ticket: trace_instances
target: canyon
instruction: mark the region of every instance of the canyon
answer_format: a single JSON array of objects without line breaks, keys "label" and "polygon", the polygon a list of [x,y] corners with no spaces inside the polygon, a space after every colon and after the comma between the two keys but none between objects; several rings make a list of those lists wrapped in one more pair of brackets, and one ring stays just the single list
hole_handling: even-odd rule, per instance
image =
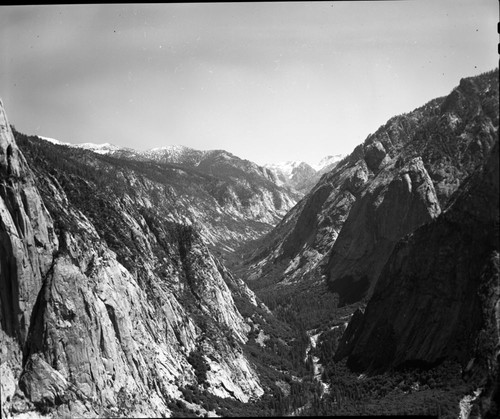
[{"label": "canyon", "polygon": [[230,416],[241,414],[418,414],[457,415],[466,396],[468,413],[495,418],[499,409],[498,370],[500,302],[498,209],[498,69],[478,76],[463,78],[448,96],[434,99],[411,112],[391,118],[347,156],[334,156],[322,169],[295,165],[296,173],[260,166],[222,150],[200,151],[177,145],[143,152],[106,145],[73,145],[12,130],[2,104],[0,112],[0,309],[2,417],[30,415],[95,417]]}]

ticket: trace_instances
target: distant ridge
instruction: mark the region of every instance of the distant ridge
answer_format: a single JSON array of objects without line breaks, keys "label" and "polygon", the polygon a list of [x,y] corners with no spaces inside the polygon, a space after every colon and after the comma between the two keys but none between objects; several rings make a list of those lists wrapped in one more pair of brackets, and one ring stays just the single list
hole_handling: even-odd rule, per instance
[{"label": "distant ridge", "polygon": [[268,171],[265,175],[279,186],[289,188],[300,195],[307,193],[316,183],[322,175],[333,169],[345,155],[339,154],[326,156],[316,163],[311,165],[302,161],[288,161],[279,163],[260,165],[238,157],[225,150],[199,150],[177,144],[157,147],[143,151],[139,151],[132,148],[123,147],[108,143],[97,144],[90,142],[75,144],[60,141],[51,137],[37,136],[43,140],[59,145],[89,150],[98,154],[143,161],[150,160],[160,163],[180,164],[198,167],[203,160],[217,155],[227,160],[237,159],[251,163]]}]

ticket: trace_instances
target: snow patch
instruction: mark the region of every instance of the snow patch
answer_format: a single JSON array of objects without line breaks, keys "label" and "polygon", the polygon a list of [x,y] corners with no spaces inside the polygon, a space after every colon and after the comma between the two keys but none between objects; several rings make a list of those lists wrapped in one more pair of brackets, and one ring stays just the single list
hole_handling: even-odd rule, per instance
[{"label": "snow patch", "polygon": [[72,144],[59,141],[59,140],[52,138],[38,135],[37,137],[41,138],[41,139],[49,142],[53,144],[60,145],[72,146]]},{"label": "snow patch", "polygon": [[266,347],[265,342],[271,338],[262,331],[264,330],[259,330],[259,333],[255,340],[261,347]]},{"label": "snow patch", "polygon": [[56,145],[62,145],[77,148],[89,150],[99,154],[108,154],[112,152],[125,149],[114,145],[110,143],[97,144],[93,143],[86,143],[74,144],[60,141],[56,139],[39,135],[37,136],[41,139]]},{"label": "snow patch", "polygon": [[301,165],[304,162],[298,161],[285,161],[287,162],[283,162],[271,164],[267,164],[263,166],[263,167],[280,172],[282,172],[285,176],[290,177],[292,174],[294,169]]},{"label": "snow patch", "polygon": [[346,155],[340,154],[338,154],[334,155],[326,156],[317,163],[315,164],[310,164],[311,167],[318,172],[327,167],[342,160],[345,156]]},{"label": "snow patch", "polygon": [[92,143],[82,143],[80,144],[74,144],[73,147],[78,148],[80,148],[92,151],[98,154],[108,154],[112,152],[117,151],[121,149],[122,148],[109,143],[98,144]]}]

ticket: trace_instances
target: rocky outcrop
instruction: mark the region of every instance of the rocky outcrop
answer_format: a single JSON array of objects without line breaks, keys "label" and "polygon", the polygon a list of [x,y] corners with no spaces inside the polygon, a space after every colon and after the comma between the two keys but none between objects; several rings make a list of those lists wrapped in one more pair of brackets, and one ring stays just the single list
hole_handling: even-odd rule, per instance
[{"label": "rocky outcrop", "polygon": [[1,102],[0,103],[0,320],[1,324],[0,333],[2,348],[0,371],[2,410],[2,416],[7,415],[6,404],[10,403],[15,392],[22,369],[22,348],[27,338],[36,300],[45,278],[51,267],[53,255],[57,250],[58,242],[53,230],[52,221],[37,191],[32,173],[29,169],[24,158],[13,141],[8,120]]},{"label": "rocky outcrop", "polygon": [[294,168],[290,178],[289,183],[295,190],[299,191],[308,191],[314,184],[319,179],[316,175],[317,172],[310,166],[306,163],[302,162],[298,166]]},{"label": "rocky outcrop", "polygon": [[[0,368],[2,391],[2,416],[37,413],[59,416],[170,416],[169,402],[183,398],[180,389],[189,384],[199,386],[212,394],[245,402],[264,394],[259,378],[242,349],[250,327],[237,308],[228,284],[239,290],[238,299],[248,299],[248,304],[259,304],[241,281],[231,280],[209,249],[196,227],[169,198],[172,191],[148,177],[129,170],[113,171],[113,162],[100,166],[89,151],[78,150],[80,160],[58,159],[59,154],[34,156],[27,147],[31,169],[16,145],[2,107],[0,147],[0,284],[2,356]],[[160,201],[169,205],[156,206]]]},{"label": "rocky outcrop", "polygon": [[325,268],[331,278],[330,289],[340,295],[340,304],[349,304],[359,300],[369,294],[396,243],[400,238],[436,217],[441,211],[432,182],[424,166],[422,159],[418,157],[411,160],[402,167],[398,168],[396,163],[385,168],[383,172],[373,179],[363,196],[354,203],[336,241],[332,248],[328,262]]},{"label": "rocky outcrop", "polygon": [[499,406],[494,405],[494,398],[498,398],[498,359],[500,344],[500,330],[498,326],[500,298],[499,219],[499,155],[497,142],[487,163],[463,183],[450,200],[450,206],[435,220],[421,227],[398,243],[383,269],[372,297],[361,320],[351,327],[354,332],[342,339],[343,343],[336,353],[337,360],[348,355],[348,366],[359,372],[380,372],[407,365],[429,366],[450,358],[461,363],[464,373],[484,377],[479,386],[484,389],[482,401],[483,415],[487,410],[496,417]]},{"label": "rocky outcrop", "polygon": [[365,160],[368,167],[371,171],[377,171],[387,155],[387,153],[383,145],[378,141],[374,141],[365,147]]},{"label": "rocky outcrop", "polygon": [[465,79],[446,97],[435,99],[409,113],[393,117],[357,147],[330,172],[324,175],[316,185],[284,218],[268,235],[256,244],[256,250],[247,258],[246,277],[258,295],[274,294],[285,288],[288,295],[291,288],[300,283],[322,284],[326,281],[331,290],[339,294],[342,303],[351,303],[369,298],[383,268],[397,241],[420,226],[433,220],[449,203],[450,198],[460,185],[487,157],[498,135],[498,112],[494,110],[494,104],[498,107],[498,70]]}]

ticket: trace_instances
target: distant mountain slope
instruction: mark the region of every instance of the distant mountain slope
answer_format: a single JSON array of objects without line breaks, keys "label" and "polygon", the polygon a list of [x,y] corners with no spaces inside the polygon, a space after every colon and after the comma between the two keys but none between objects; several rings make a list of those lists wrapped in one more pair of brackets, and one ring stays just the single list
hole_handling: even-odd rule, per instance
[{"label": "distant mountain slope", "polygon": [[249,282],[260,295],[287,292],[299,283],[319,284],[326,280],[331,290],[339,294],[341,303],[356,302],[371,294],[381,270],[399,239],[437,216],[461,183],[488,155],[498,135],[498,70],[478,76],[462,79],[459,86],[446,97],[435,99],[407,114],[394,117],[372,134],[347,157],[321,179],[314,187],[285,217],[277,227],[255,245],[257,249],[241,269],[246,271]]},{"label": "distant mountain slope", "polygon": [[[150,149],[145,151],[140,151],[129,148],[119,147],[108,143],[100,144],[89,143],[75,144],[65,143],[46,137],[39,137],[55,144],[76,148],[80,148],[122,159],[149,162],[155,162],[161,164],[172,164],[200,171],[206,174],[217,176],[223,178],[230,177],[243,179],[247,183],[251,183],[258,187],[284,189],[296,201],[301,193],[289,188],[289,183],[283,178],[282,174],[270,169],[266,166],[260,166],[248,160],[242,159],[224,150],[199,150],[181,145],[172,145]],[[328,166],[334,164],[328,157],[323,163]],[[311,169],[314,176],[315,171]]]},{"label": "distant mountain slope", "polygon": [[[124,160],[149,163],[153,162],[163,165],[179,167],[208,175],[227,183],[232,183],[237,185],[228,195],[237,194],[239,199],[243,201],[253,198],[254,201],[265,200],[271,198],[274,203],[265,202],[260,212],[254,208],[249,218],[255,219],[260,217],[259,221],[267,222],[274,225],[296,202],[302,195],[285,183],[279,180],[275,173],[264,167],[247,160],[238,157],[224,150],[199,150],[180,145],[172,145],[141,151],[118,146],[108,143],[101,144],[89,143],[73,144],[64,142],[51,138],[41,136],[40,138],[53,144],[72,148],[88,150],[98,154],[104,155]],[[332,164],[330,160],[325,160],[326,165]],[[264,213],[268,210],[269,214]]]},{"label": "distant mountain slope", "polygon": [[[36,160],[37,167],[44,167],[49,171],[55,169],[50,167],[51,161],[63,162],[63,167],[75,170],[75,174],[87,172],[91,166],[96,170],[93,178],[96,183],[115,182],[117,191],[128,191],[132,194],[137,194],[139,190],[147,191],[149,201],[153,195],[156,199],[150,203],[157,211],[161,208],[169,219],[182,219],[189,223],[196,224],[208,244],[226,255],[243,242],[257,237],[270,230],[295,203],[296,196],[287,189],[278,186],[266,176],[266,171],[253,163],[238,158],[224,151],[199,152],[195,150],[182,148],[182,154],[162,151],[154,158],[130,157],[135,151],[111,148],[104,146],[83,147],[69,146],[40,140],[37,136],[27,137],[17,133],[17,137],[25,139],[21,144],[26,155]],[[73,194],[80,194],[88,186],[75,184]],[[125,157],[119,157],[125,152],[130,153]],[[166,163],[170,159],[179,163]],[[60,176],[68,176],[59,171]],[[99,175],[108,179],[99,179]]]}]

